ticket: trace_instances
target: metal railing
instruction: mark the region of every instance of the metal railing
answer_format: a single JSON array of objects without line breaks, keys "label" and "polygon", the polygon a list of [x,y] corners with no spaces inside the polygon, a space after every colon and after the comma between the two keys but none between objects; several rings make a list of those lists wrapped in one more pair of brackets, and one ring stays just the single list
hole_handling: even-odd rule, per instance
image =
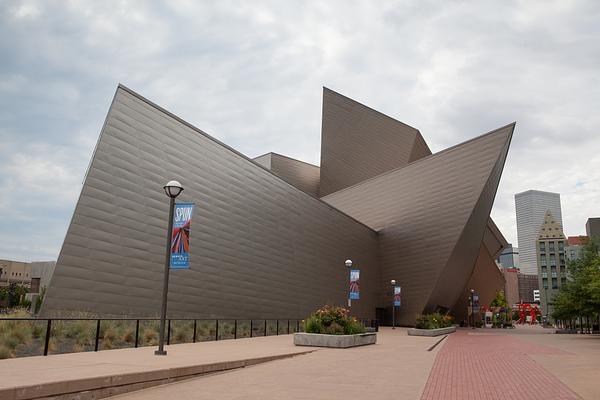
[{"label": "metal railing", "polygon": [[[0,331],[6,331],[1,325],[13,323],[15,331],[21,331],[17,335],[31,349],[35,349],[35,345],[23,340],[25,328],[29,329],[29,341],[38,343],[43,339],[43,355],[67,353],[116,348],[133,348],[156,345],[154,334],[158,334],[159,318],[30,318],[4,317],[0,319]],[[167,319],[166,334],[166,344],[177,343],[189,343],[290,334],[303,331],[302,320],[296,319],[199,319],[174,318]],[[72,351],[65,350],[51,351],[53,341],[71,341]],[[110,344],[116,335],[110,331],[122,331],[116,347]],[[365,326],[377,326],[377,322],[373,320],[358,319]],[[31,350],[29,354],[15,355],[16,357],[38,355],[42,343],[39,343],[38,352]],[[82,344],[78,344],[79,335],[86,337]],[[16,326],[20,323],[29,323],[28,326]],[[93,336],[85,336],[93,331]],[[176,337],[172,334],[177,330]]]}]

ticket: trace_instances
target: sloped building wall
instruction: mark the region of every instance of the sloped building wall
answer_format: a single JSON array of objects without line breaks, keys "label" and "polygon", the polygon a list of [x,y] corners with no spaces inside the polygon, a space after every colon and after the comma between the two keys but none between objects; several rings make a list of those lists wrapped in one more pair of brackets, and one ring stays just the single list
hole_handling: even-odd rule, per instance
[{"label": "sloped building wall", "polygon": [[440,307],[447,309],[451,308],[473,272],[479,249],[482,243],[493,200],[514,126],[512,124],[444,151],[327,196],[322,199],[363,222],[379,232],[382,278],[380,291],[384,293],[391,279],[396,279],[402,287],[403,301],[399,316],[400,323],[412,324],[416,315],[426,311],[432,311]]},{"label": "sloped building wall", "polygon": [[161,296],[168,202],[161,185],[172,179],[178,179],[186,189],[177,200],[196,202],[191,233],[191,270],[171,271],[169,306],[169,316],[193,316],[197,318],[304,318],[309,312],[326,303],[346,305],[349,274],[343,263],[349,257],[362,272],[362,298],[353,304],[353,312],[360,317],[372,318],[376,307],[377,285],[380,279],[377,251],[377,233],[325,203],[292,186],[262,167],[120,85],[117,91],[106,121],[60,254],[42,312],[42,316],[89,313],[96,315],[154,316],[159,314]]}]

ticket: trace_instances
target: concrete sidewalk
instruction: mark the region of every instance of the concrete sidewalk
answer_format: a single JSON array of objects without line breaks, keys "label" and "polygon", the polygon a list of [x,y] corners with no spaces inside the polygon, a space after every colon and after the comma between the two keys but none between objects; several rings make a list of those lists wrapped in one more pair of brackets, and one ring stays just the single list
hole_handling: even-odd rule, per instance
[{"label": "concrete sidewalk", "polygon": [[211,375],[118,396],[113,399],[126,400],[154,400],[171,398],[190,399],[217,399],[221,400],[246,399],[276,400],[295,399],[349,400],[354,399],[419,399],[428,377],[436,355],[444,342],[432,351],[426,351],[441,338],[407,336],[405,328],[394,329],[382,328],[378,335],[378,344],[346,349],[323,349],[301,357],[279,360],[221,374]]},{"label": "concrete sidewalk", "polygon": [[191,344],[182,344],[167,346],[168,356],[154,356],[155,347],[149,347],[79,353],[0,360],[0,400],[27,399],[93,391],[96,398],[189,378],[203,374],[237,368],[314,351],[314,348],[293,346],[291,335],[283,335]]}]

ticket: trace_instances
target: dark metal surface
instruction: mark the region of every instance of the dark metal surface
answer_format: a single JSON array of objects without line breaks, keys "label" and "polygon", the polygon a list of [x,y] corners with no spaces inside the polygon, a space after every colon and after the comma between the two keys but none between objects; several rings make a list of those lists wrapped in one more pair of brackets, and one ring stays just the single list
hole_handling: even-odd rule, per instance
[{"label": "dark metal surface", "polygon": [[473,272],[478,254],[482,243],[493,201],[514,127],[512,124],[454,147],[322,198],[327,202],[353,216],[379,232],[381,266],[380,293],[385,293],[390,279],[395,279],[403,288],[403,305],[398,316],[399,324],[413,324],[415,315],[424,311],[447,310],[453,307]]},{"label": "dark metal surface", "polygon": [[190,270],[171,271],[168,318],[189,316],[243,318],[252,315],[263,319],[285,314],[301,319],[325,303],[345,305],[349,280],[342,261],[352,258],[360,270],[364,289],[352,312],[359,317],[373,318],[377,295],[376,282],[380,279],[376,232],[327,204],[294,187],[269,171],[180,120],[124,87],[119,86],[112,104],[70,225],[43,305],[42,316],[62,316],[88,314],[95,316],[159,316],[166,215],[162,185],[170,179],[178,179],[186,189],[179,200],[196,202],[190,242]]},{"label": "dark metal surface", "polygon": [[269,152],[253,161],[123,86],[119,86],[107,116],[42,309],[42,316],[60,316],[85,313],[95,316],[157,316],[160,310],[161,263],[166,214],[161,185],[169,179],[179,179],[186,189],[181,200],[197,203],[191,230],[191,270],[172,271],[168,318],[190,317],[244,319],[250,314],[266,320],[284,314],[300,319],[324,304],[346,305],[349,278],[342,262],[350,257],[361,272],[361,300],[352,303],[352,313],[363,318],[374,318],[376,307],[390,309],[387,282],[394,277],[403,288],[403,305],[395,322],[412,325],[416,315],[425,311],[452,309],[475,270],[482,245],[491,257],[507,243],[489,216],[514,127],[514,123],[436,154],[432,155],[419,131],[330,90],[324,89],[321,168]]}]

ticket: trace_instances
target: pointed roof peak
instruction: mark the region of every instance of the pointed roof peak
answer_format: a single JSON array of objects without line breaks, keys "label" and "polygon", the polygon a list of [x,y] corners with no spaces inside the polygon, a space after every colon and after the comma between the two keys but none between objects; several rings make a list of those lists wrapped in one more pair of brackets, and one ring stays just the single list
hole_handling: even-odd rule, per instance
[{"label": "pointed roof peak", "polygon": [[547,210],[544,217],[544,223],[541,225],[538,237],[538,240],[553,239],[564,239],[565,237],[562,229],[562,225],[558,222],[549,209]]}]

